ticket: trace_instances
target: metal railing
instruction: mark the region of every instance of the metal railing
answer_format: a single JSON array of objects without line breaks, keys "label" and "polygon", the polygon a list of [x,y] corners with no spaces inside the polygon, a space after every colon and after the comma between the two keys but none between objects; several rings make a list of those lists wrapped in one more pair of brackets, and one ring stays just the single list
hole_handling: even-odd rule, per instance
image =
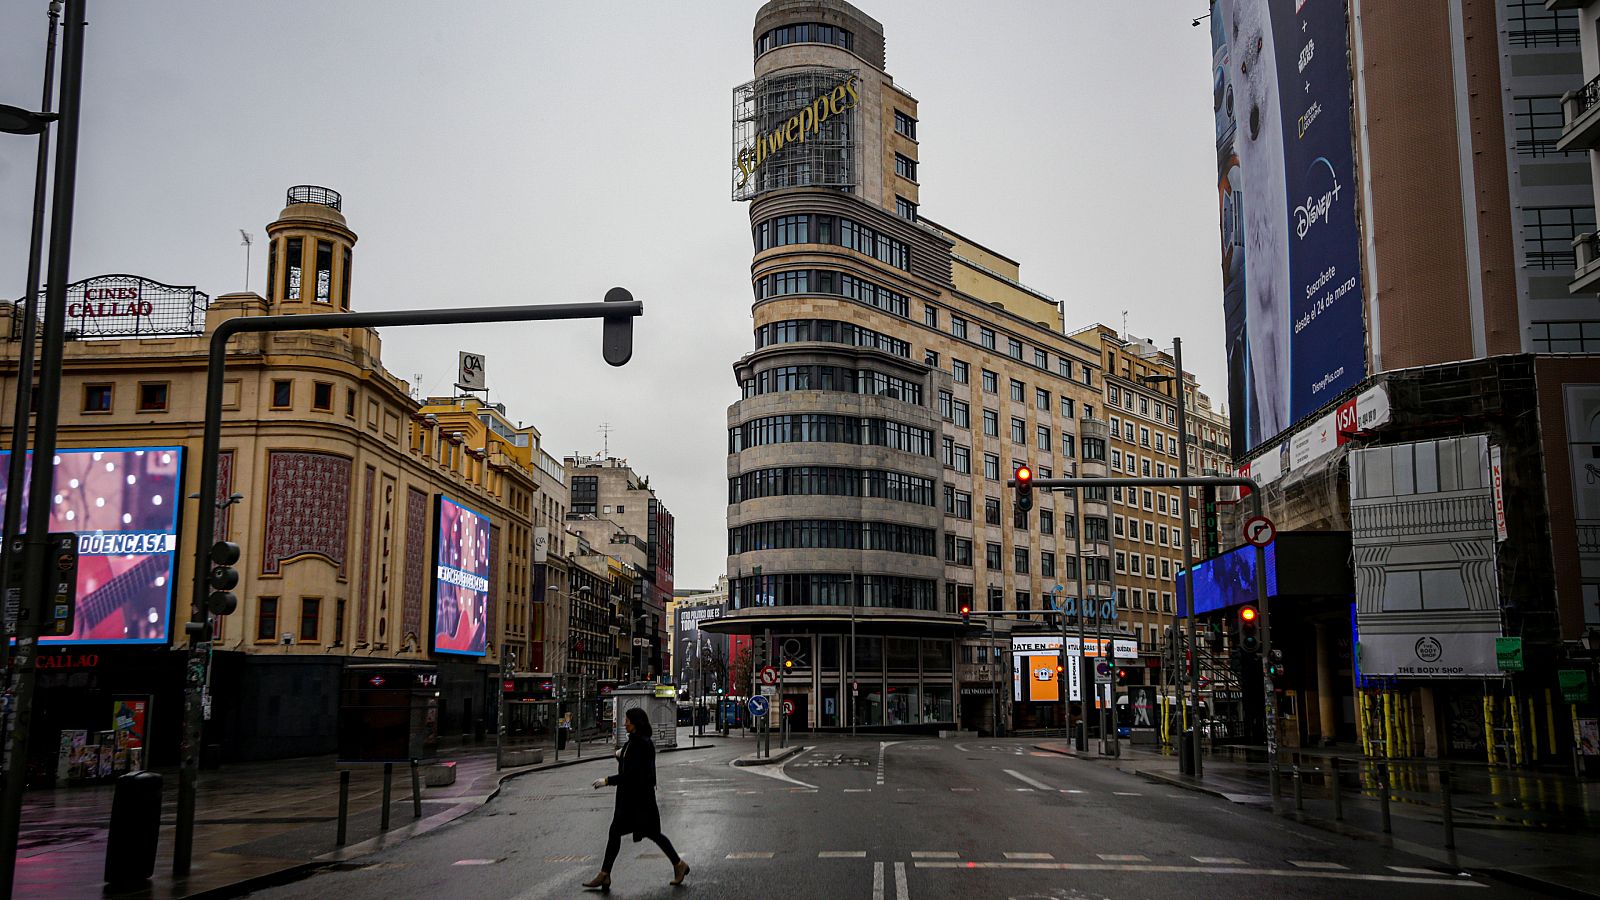
[{"label": "metal railing", "polygon": [[307,203],[327,206],[337,211],[342,209],[342,197],[338,192],[325,187],[313,185],[298,185],[288,188],[286,195],[286,205],[303,204]]},{"label": "metal railing", "polygon": [[1598,104],[1600,104],[1600,76],[1597,76],[1579,89],[1569,93],[1562,99],[1566,115],[1566,126],[1569,131],[1574,124]]}]

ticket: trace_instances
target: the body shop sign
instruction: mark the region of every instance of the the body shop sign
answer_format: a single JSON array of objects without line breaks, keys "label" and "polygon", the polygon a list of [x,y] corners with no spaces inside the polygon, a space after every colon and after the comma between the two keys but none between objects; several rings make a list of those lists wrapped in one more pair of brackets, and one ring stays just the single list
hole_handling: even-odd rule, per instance
[{"label": "the body shop sign", "polygon": [[[174,286],[133,275],[102,275],[71,284],[67,287],[66,328],[80,339],[93,338],[196,335],[203,333],[205,310],[210,297],[192,286]],[[43,310],[43,292],[35,310]]]}]

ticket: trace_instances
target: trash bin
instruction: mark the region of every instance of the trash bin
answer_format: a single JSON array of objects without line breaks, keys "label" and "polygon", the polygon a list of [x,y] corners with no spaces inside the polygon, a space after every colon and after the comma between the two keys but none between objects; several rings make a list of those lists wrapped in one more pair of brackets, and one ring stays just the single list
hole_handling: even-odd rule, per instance
[{"label": "trash bin", "polygon": [[1196,774],[1193,754],[1195,733],[1193,729],[1186,729],[1181,732],[1179,751],[1180,761],[1180,773],[1192,776]]},{"label": "trash bin", "polygon": [[149,880],[153,873],[160,827],[163,777],[155,772],[141,771],[122,775],[115,783],[105,856],[104,881],[111,885],[134,885]]}]

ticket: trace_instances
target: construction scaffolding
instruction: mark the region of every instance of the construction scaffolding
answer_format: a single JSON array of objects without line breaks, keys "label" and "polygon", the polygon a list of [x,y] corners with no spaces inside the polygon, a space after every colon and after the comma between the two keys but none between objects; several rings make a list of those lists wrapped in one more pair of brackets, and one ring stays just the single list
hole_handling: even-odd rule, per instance
[{"label": "construction scaffolding", "polygon": [[772,190],[800,187],[854,188],[855,182],[854,139],[858,102],[858,74],[853,69],[819,68],[789,69],[740,85],[733,90],[733,146],[732,199],[747,200]]}]

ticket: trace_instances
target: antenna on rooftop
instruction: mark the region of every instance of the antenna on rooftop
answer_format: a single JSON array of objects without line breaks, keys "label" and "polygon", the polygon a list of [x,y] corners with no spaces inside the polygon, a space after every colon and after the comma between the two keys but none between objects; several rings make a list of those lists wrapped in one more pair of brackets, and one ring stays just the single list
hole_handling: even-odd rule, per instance
[{"label": "antenna on rooftop", "polygon": [[242,239],[241,243],[246,249],[245,277],[244,284],[244,289],[247,293],[249,289],[250,261],[251,248],[253,239],[251,234],[242,229],[238,229]]},{"label": "antenna on rooftop", "polygon": [[608,423],[602,422],[598,428],[602,435],[603,441],[602,458],[609,458],[609,434],[614,428]]}]

